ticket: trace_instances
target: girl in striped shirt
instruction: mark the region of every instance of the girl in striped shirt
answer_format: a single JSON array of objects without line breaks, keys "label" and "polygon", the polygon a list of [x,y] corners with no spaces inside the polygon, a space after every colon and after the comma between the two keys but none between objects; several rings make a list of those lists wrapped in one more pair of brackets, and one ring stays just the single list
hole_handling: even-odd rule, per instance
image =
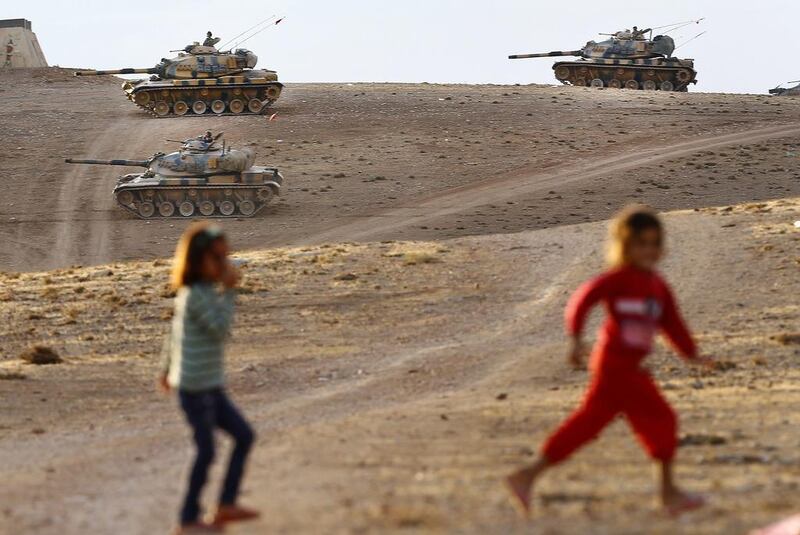
[{"label": "girl in striped shirt", "polygon": [[[224,346],[233,319],[235,290],[239,280],[237,270],[229,261],[227,240],[219,227],[205,223],[198,223],[189,227],[178,243],[172,273],[172,286],[177,291],[171,334],[167,341],[162,372],[158,383],[165,392],[177,391],[181,406],[192,430],[197,452],[190,476],[177,534],[220,532],[225,523],[257,518],[258,512],[237,505],[237,496],[247,456],[254,439],[254,432],[225,394],[223,367]],[[200,495],[215,453],[214,432],[216,427],[228,433],[235,441],[217,510],[209,523],[200,519]]]}]

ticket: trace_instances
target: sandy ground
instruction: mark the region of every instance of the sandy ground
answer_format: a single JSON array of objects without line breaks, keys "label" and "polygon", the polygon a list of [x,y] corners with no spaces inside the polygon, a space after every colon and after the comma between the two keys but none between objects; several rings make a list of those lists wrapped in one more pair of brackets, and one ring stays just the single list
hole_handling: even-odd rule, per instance
[{"label": "sandy ground", "polygon": [[[345,85],[291,85],[277,104],[277,121],[251,117],[153,119],[125,100],[116,78],[73,78],[68,70],[2,72],[0,80],[4,196],[0,200],[0,240],[15,245],[0,252],[0,268],[22,271],[166,256],[186,223],[179,221],[142,221],[116,208],[110,194],[115,178],[127,168],[68,165],[64,157],[142,157],[176,148],[165,139],[184,139],[208,129],[225,132],[229,143],[254,147],[258,162],[280,167],[288,182],[284,198],[254,219],[232,222],[228,225],[239,247],[252,248],[347,240],[430,239],[508,232],[605,219],[624,202],[636,199],[664,209],[691,208],[800,195],[797,166],[800,142],[800,99],[710,94],[670,94],[533,86],[460,86],[369,84]],[[751,159],[737,156],[741,146],[756,151]]]},{"label": "sandy ground", "polygon": [[[174,520],[191,450],[175,401],[153,391],[159,350],[171,307],[165,260],[184,224],[132,219],[114,208],[109,193],[115,169],[65,166],[64,156],[141,156],[169,147],[162,138],[185,137],[205,128],[223,129],[231,142],[255,144],[265,163],[281,165],[289,186],[285,198],[258,218],[225,223],[247,266],[229,358],[229,388],[259,432],[242,500],[263,510],[263,520],[230,533],[742,533],[797,510],[800,406],[798,264],[800,101],[759,96],[638,94],[565,88],[369,85],[292,85],[280,103],[277,122],[259,118],[156,120],[138,114],[109,79],[74,80],[65,72],[49,70],[0,74],[4,195],[0,200],[0,438],[0,530],[1,534],[166,533]],[[623,423],[615,423],[598,442],[542,481],[532,522],[517,520],[500,484],[501,475],[531,459],[540,441],[578,402],[587,374],[569,371],[563,361],[562,309],[574,286],[601,268],[601,244],[608,215],[632,199],[669,209],[670,254],[664,268],[706,353],[721,362],[714,372],[692,371],[663,348],[648,362],[681,415],[680,478],[687,487],[710,495],[710,507],[676,521],[661,517],[653,505],[652,469]],[[52,347],[65,359],[60,365],[33,366],[17,358],[34,343]]]},{"label": "sandy ground", "polygon": [[[412,532],[521,533],[737,533],[793,511],[798,485],[799,350],[797,291],[798,234],[791,224],[800,212],[799,201],[782,201],[668,215],[672,253],[665,267],[706,352],[721,362],[715,373],[693,372],[663,349],[651,360],[652,369],[683,416],[680,476],[687,487],[710,494],[711,506],[676,522],[659,518],[653,505],[650,466],[623,424],[615,424],[602,438],[544,481],[536,501],[537,515],[529,525],[517,520],[498,481],[501,474],[530,458],[537,445],[578,400],[587,376],[567,370],[562,358],[561,312],[571,288],[598,269],[603,224],[592,223],[510,235],[459,239],[445,242],[323,246],[244,254],[247,275],[229,361],[231,391],[253,421],[260,438],[252,460],[244,500],[263,509],[265,520],[232,533],[335,533]],[[122,264],[42,273],[5,275],[0,313],[4,354],[0,390],[6,408],[0,417],[1,518],[9,533],[114,533],[159,533],[170,525],[188,462],[189,440],[174,403],[152,391],[159,342],[171,302],[163,284],[168,267],[159,262]],[[67,362],[50,366],[25,365],[13,357],[34,342],[56,347]]]}]

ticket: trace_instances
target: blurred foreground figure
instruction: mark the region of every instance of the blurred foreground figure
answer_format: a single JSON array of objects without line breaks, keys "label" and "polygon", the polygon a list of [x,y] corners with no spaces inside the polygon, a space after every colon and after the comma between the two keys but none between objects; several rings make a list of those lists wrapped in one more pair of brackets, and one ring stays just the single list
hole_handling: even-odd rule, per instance
[{"label": "blurred foreground figure", "polygon": [[750,535],[800,535],[800,514],[798,514],[762,529],[751,532]]},{"label": "blurred foreground figure", "polygon": [[608,314],[591,357],[591,380],[582,404],[546,441],[536,462],[508,476],[506,482],[515,503],[525,515],[529,513],[532,489],[535,482],[546,469],[563,461],[581,447],[596,438],[603,429],[619,415],[623,415],[650,456],[660,464],[661,484],[660,496],[665,512],[674,515],[703,506],[703,498],[682,492],[673,482],[673,460],[677,444],[677,418],[650,375],[640,364],[650,352],[656,332],[662,331],[685,358],[694,363],[710,364],[709,360],[698,357],[696,346],[679,312],[669,286],[655,269],[663,253],[664,230],[656,214],[645,207],[634,206],[623,211],[612,223],[609,256],[609,271],[582,285],[571,298],[566,311],[566,327],[572,338],[572,347],[568,356],[570,364],[577,369],[583,366],[584,349],[582,333],[588,314],[596,304],[603,302]]},{"label": "blurred foreground figure", "polygon": [[[159,383],[164,392],[177,391],[187,422],[191,426],[197,452],[191,472],[177,534],[220,532],[226,522],[246,520],[258,517],[258,512],[237,506],[237,498],[246,460],[255,436],[252,430],[225,393],[223,361],[224,347],[234,315],[235,288],[239,280],[238,272],[228,258],[228,243],[220,227],[199,222],[189,227],[178,243],[173,267],[172,284],[177,293],[171,333],[165,345],[164,364]],[[208,523],[201,520],[200,496],[215,454],[214,433],[216,427],[228,433],[235,442],[216,512]]]}]

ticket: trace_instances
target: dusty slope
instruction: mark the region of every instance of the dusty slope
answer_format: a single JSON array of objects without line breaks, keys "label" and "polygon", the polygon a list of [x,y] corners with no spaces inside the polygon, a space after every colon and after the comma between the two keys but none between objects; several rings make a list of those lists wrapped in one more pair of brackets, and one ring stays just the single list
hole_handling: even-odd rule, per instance
[{"label": "dusty slope", "polygon": [[[682,414],[682,433],[691,444],[681,450],[681,477],[688,486],[713,494],[712,506],[677,523],[655,517],[650,506],[652,473],[622,423],[542,484],[537,506],[541,513],[530,526],[517,522],[498,482],[499,475],[531,456],[531,450],[578,399],[586,374],[568,372],[562,362],[561,311],[569,290],[598,268],[603,224],[585,224],[511,235],[460,239],[438,244],[342,245],[251,254],[230,361],[232,390],[254,422],[260,436],[246,487],[246,500],[265,509],[264,521],[231,533],[359,533],[382,532],[553,533],[738,533],[793,510],[798,489],[798,388],[797,283],[798,235],[791,223],[800,217],[800,201],[669,214],[672,253],[665,267],[706,350],[724,363],[711,375],[698,376],[661,350],[650,363]],[[0,480],[0,525],[8,533],[119,533],[159,533],[170,524],[187,461],[188,439],[174,404],[149,390],[169,299],[162,294],[166,266],[140,263],[32,274],[4,275],[0,308],[3,373],[22,373],[26,379],[0,381],[0,396],[8,406],[0,416]],[[56,345],[68,363],[49,367],[24,366],[12,357],[33,341]]]},{"label": "dusty slope", "polygon": [[[624,201],[636,197],[666,210],[800,195],[796,155],[787,155],[800,141],[797,131],[776,127],[798,125],[800,104],[797,99],[707,94],[655,94],[554,87],[391,85],[291,85],[278,105],[278,121],[268,122],[265,118],[151,119],[124,99],[117,79],[76,79],[57,69],[0,73],[0,114],[4,118],[0,149],[3,161],[3,196],[0,202],[0,240],[13,245],[0,250],[0,268],[30,270],[167,255],[184,224],[159,221],[142,222],[115,209],[109,192],[119,168],[68,166],[62,162],[66,156],[106,157],[143,156],[172,148],[164,139],[187,137],[207,128],[225,131],[230,142],[253,145],[263,162],[279,165],[287,176],[288,194],[275,207],[253,220],[230,223],[238,243],[247,248],[321,241],[325,237],[349,239],[353,229],[348,224],[365,216],[390,221],[361,239],[427,239],[530,229],[604,219]],[[744,176],[738,190],[716,175],[711,167],[692,165],[691,148],[708,152],[719,136],[742,132],[727,148],[754,147],[748,133],[763,128],[757,143],[769,145],[768,161],[752,160],[753,177]],[[406,220],[409,210],[427,202],[435,208],[424,220]],[[718,154],[703,158],[723,166],[722,147],[713,147]],[[658,155],[663,149],[683,146],[666,160]],[[607,158],[622,165],[598,166]],[[468,194],[452,189],[475,186]],[[373,219],[358,228],[375,227]]]}]

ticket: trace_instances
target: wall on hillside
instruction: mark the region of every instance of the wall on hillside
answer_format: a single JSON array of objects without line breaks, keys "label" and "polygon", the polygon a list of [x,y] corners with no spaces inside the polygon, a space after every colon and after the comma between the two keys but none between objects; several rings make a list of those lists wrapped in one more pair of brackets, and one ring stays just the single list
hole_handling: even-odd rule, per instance
[{"label": "wall on hillside", "polygon": [[31,23],[25,19],[7,19],[0,21],[0,68],[24,68],[47,67],[48,65],[37,39],[31,28]]}]

